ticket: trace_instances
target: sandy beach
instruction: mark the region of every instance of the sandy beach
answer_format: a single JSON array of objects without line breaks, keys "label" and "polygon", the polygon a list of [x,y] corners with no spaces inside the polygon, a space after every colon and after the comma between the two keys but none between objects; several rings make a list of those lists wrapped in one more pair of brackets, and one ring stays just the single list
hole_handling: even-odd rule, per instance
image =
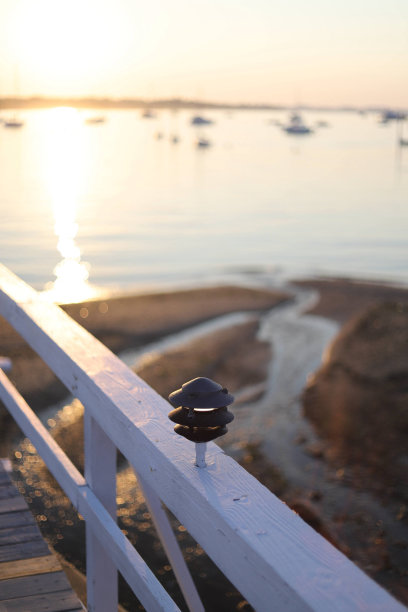
[{"label": "sandy beach", "polygon": [[395,301],[406,302],[408,298],[408,287],[401,287],[393,284],[343,278],[336,279],[324,278],[318,279],[307,279],[293,281],[297,286],[317,290],[319,294],[319,301],[310,313],[336,320],[342,325],[352,317],[373,305],[383,302]]},{"label": "sandy beach", "polygon": [[[64,310],[115,352],[142,349],[134,367],[138,374],[165,397],[184,382],[196,376],[207,376],[219,381],[236,395],[235,420],[221,445],[250,471],[365,570],[403,601],[408,602],[407,524],[404,512],[392,527],[387,516],[380,519],[375,515],[381,505],[363,491],[353,491],[354,482],[347,483],[345,467],[331,462],[324,443],[304,419],[299,398],[308,376],[319,367],[322,351],[344,324],[369,307],[384,302],[408,303],[408,290],[384,284],[342,279],[308,279],[278,290],[268,290],[237,287],[220,287],[110,298],[63,306]],[[40,463],[33,456],[26,443],[21,443],[14,465],[22,488],[38,515],[49,517],[40,524],[50,541],[66,559],[83,569],[83,558],[75,555],[76,538],[72,536],[72,530],[83,531],[83,526],[50,484]],[[37,411],[64,398],[64,389],[52,373],[8,325],[0,321],[0,352],[13,360],[12,380]],[[123,500],[119,513],[132,541],[156,551],[158,544],[154,537],[147,512],[131,474],[122,465],[117,494]],[[199,590],[210,582],[217,596],[210,604],[214,610],[249,609],[231,585],[226,586],[215,569],[203,561],[202,552],[176,524],[180,541],[191,564],[198,573]],[[79,466],[82,462],[82,407],[74,402],[50,420],[53,434]],[[235,312],[246,312],[243,320],[223,324],[214,331],[203,329],[199,336],[177,342],[178,332]],[[2,449],[13,452],[10,443],[16,432],[2,410]],[[164,559],[158,554],[159,577],[176,590]],[[399,558],[383,552],[392,540],[399,551]],[[175,336],[174,345],[161,349],[160,340]],[[383,531],[390,530],[391,536],[379,535],[378,519],[383,521]],[[310,362],[300,370],[293,356]],[[372,513],[372,521],[366,520],[367,513]],[[220,607],[213,607],[218,597]],[[349,506],[344,505],[345,494]]]},{"label": "sandy beach", "polygon": [[[131,347],[136,347],[175,332],[228,313],[243,311],[262,312],[291,299],[290,293],[280,290],[272,291],[239,287],[215,287],[210,288],[106,298],[61,306],[65,311],[113,351],[117,353]],[[324,280],[295,280],[297,286],[318,291],[320,300],[310,309],[310,313],[343,323],[361,310],[377,302],[387,300],[407,300],[408,290],[378,283],[358,282],[345,279],[328,279]],[[11,327],[6,321],[0,318],[0,350],[13,361],[13,369],[10,378],[25,397],[34,405],[48,404],[63,396],[64,392],[53,374]]]}]

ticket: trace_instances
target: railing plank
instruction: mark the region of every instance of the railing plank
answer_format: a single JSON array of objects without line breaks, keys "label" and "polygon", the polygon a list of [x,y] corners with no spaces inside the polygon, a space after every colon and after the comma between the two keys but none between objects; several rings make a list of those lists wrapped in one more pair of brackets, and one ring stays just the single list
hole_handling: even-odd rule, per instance
[{"label": "railing plank", "polygon": [[93,524],[101,542],[105,549],[110,551],[111,557],[119,570],[145,608],[150,612],[180,612],[178,607],[160,584],[146,564],[129,541],[122,533],[111,519],[110,515],[100,503],[88,487],[84,487],[81,491],[81,495],[79,499],[78,511],[83,515],[85,519]]},{"label": "railing plank", "polygon": [[[78,488],[86,484],[84,478],[72,463],[52,437],[44,426],[12,384],[4,372],[0,369],[0,398],[20,428],[31,441],[37,450],[38,454],[42,457],[47,464],[48,468],[54,477],[69,497],[75,507],[77,507],[77,500]],[[27,505],[22,498],[20,498],[24,504],[23,509],[28,509]]]},{"label": "railing plank", "polygon": [[174,434],[167,420],[169,405],[107,349],[57,307],[41,301],[36,293],[2,266],[0,272],[0,311],[90,411],[93,416],[141,476],[185,526],[227,576],[258,611],[274,608],[287,611],[317,610],[322,612],[359,610],[396,612],[406,609],[401,605],[312,529],[213,443],[208,444],[207,469],[194,467],[194,445]]},{"label": "railing plank", "polygon": [[161,541],[188,606],[191,612],[205,612],[204,608],[194,583],[171,526],[170,522],[159,498],[150,486],[136,473],[140,489],[144,497],[157,532]]}]

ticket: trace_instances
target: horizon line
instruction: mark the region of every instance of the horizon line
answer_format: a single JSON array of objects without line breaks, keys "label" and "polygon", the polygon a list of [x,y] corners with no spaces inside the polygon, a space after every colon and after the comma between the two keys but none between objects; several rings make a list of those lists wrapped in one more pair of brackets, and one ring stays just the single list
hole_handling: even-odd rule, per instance
[{"label": "horizon line", "polygon": [[408,111],[408,107],[404,108],[378,104],[360,105],[346,104],[328,105],[301,103],[302,104],[268,103],[222,102],[208,101],[178,97],[164,98],[145,98],[98,96],[62,96],[32,95],[30,96],[0,96],[0,109],[12,107],[17,108],[46,108],[58,105],[67,105],[76,107],[93,106],[108,108],[141,108],[145,107],[164,108],[198,108],[234,110],[280,110],[295,109],[333,111],[360,111],[379,112],[392,109]]}]

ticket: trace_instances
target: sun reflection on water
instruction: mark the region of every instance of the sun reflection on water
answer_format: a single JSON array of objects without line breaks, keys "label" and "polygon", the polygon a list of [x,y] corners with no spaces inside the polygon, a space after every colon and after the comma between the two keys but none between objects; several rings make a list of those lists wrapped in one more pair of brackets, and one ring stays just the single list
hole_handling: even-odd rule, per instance
[{"label": "sun reflection on water", "polygon": [[47,128],[43,136],[43,161],[44,178],[52,203],[54,219],[54,232],[58,240],[57,249],[62,258],[54,268],[55,280],[46,284],[45,294],[55,302],[77,302],[95,296],[96,290],[89,284],[89,264],[81,260],[81,251],[76,241],[78,234],[77,212],[83,201],[83,196],[87,164],[85,136],[82,118],[77,110],[67,107],[60,107],[49,110]]}]

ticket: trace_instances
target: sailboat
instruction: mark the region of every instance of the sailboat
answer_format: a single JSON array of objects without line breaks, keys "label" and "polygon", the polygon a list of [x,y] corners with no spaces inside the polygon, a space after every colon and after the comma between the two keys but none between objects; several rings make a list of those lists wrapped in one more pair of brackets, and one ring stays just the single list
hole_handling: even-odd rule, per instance
[{"label": "sailboat", "polygon": [[404,137],[404,127],[406,115],[404,118],[397,120],[397,137],[399,146],[403,147],[408,146],[408,138]]},{"label": "sailboat", "polygon": [[24,126],[24,120],[20,119],[14,115],[14,116],[7,119],[3,120],[3,123],[4,127],[9,128],[20,128]]},{"label": "sailboat", "polygon": [[152,110],[149,108],[147,108],[141,113],[141,117],[144,119],[153,119],[157,118],[157,114]]},{"label": "sailboat", "polygon": [[88,117],[85,119],[85,123],[89,125],[95,125],[104,123],[106,120],[105,116],[101,115],[97,115],[99,116],[94,116]]},{"label": "sailboat", "polygon": [[201,135],[202,136],[197,136],[195,143],[198,148],[206,148],[211,146],[211,142],[208,139]]},{"label": "sailboat", "polygon": [[[3,120],[3,126],[7,128],[14,128],[12,129],[20,128],[24,126],[24,121],[15,114],[10,117]],[[15,87],[16,97],[19,97],[19,76],[16,68],[14,77],[15,81]]]},{"label": "sailboat", "polygon": [[192,117],[191,122],[192,125],[211,125],[214,123],[213,120],[209,119],[199,115],[197,115]]},{"label": "sailboat", "polygon": [[289,124],[283,126],[283,130],[290,134],[294,134],[298,135],[309,134],[313,132],[313,130],[304,124],[301,117],[297,112],[293,112],[290,117]]},{"label": "sailboat", "polygon": [[408,138],[404,138],[404,137],[403,133],[401,128],[401,130],[399,140],[399,145],[402,146],[408,146]]}]

